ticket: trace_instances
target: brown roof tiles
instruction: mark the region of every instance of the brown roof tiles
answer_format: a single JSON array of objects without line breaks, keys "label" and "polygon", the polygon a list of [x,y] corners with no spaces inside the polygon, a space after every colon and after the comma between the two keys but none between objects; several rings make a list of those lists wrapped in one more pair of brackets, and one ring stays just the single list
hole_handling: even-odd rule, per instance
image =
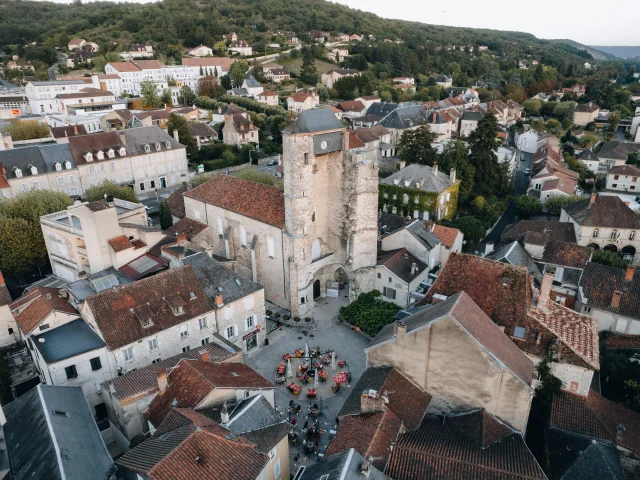
[{"label": "brown roof tiles", "polygon": [[541,261],[542,263],[556,265],[573,268],[584,269],[586,263],[590,260],[593,253],[593,249],[572,243],[552,240],[548,242],[544,248],[544,252]]},{"label": "brown roof tiles", "polygon": [[58,290],[54,288],[42,287],[36,287],[24,294],[13,302],[9,304],[9,308],[22,332],[26,335],[30,333],[43,321],[51,314],[55,311],[66,313],[72,315],[77,314],[75,308],[69,303],[67,299],[60,296]]},{"label": "brown roof tiles", "polygon": [[175,224],[170,227],[166,232],[174,235],[185,234],[187,240],[191,241],[195,236],[208,228],[208,225],[197,221],[187,217],[184,217]]}]

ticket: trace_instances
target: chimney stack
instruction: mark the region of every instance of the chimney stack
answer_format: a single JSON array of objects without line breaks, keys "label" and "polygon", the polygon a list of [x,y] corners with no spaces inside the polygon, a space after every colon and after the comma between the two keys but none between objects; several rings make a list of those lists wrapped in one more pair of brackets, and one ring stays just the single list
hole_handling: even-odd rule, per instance
[{"label": "chimney stack", "polygon": [[368,478],[370,475],[370,462],[367,460],[365,460],[361,465],[360,471],[362,476]]},{"label": "chimney stack", "polygon": [[186,234],[184,233],[179,233],[177,237],[177,244],[181,246],[183,246],[185,245],[187,241]]},{"label": "chimney stack", "polygon": [[74,135],[78,135],[78,128],[77,124],[74,124],[73,128],[74,132]]},{"label": "chimney stack", "polygon": [[406,161],[402,160],[400,162],[400,169],[402,169],[406,167]]},{"label": "chimney stack", "polygon": [[432,171],[433,175],[437,176],[438,172],[438,163],[436,162],[434,162],[432,169]]},{"label": "chimney stack", "polygon": [[592,193],[590,197],[589,204],[591,204],[595,203],[597,196],[595,193]]},{"label": "chimney stack", "polygon": [[545,272],[542,280],[540,291],[537,303],[537,307],[539,310],[546,311],[550,296],[551,289],[555,275],[555,270]]},{"label": "chimney stack", "polygon": [[215,298],[215,303],[216,307],[221,307],[224,305],[223,298],[222,294],[217,294]]},{"label": "chimney stack", "polygon": [[0,286],[4,286],[5,284],[5,282],[2,272],[0,272]]},{"label": "chimney stack", "polygon": [[394,325],[394,335],[398,338],[403,338],[406,333],[406,325],[403,321],[399,320],[397,320]]},{"label": "chimney stack", "polygon": [[378,394],[377,390],[364,390],[361,395],[361,412],[362,414],[379,412],[383,412],[385,409],[385,398]]},{"label": "chimney stack", "polygon": [[411,275],[415,275],[416,274],[418,269],[417,270],[417,265],[414,261],[411,266]]},{"label": "chimney stack", "polygon": [[229,414],[227,406],[225,402],[222,407],[221,412],[221,424],[226,425],[229,421]]},{"label": "chimney stack", "polygon": [[618,308],[620,303],[623,292],[621,291],[616,290],[613,294],[610,307],[613,308]]},{"label": "chimney stack", "polygon": [[204,350],[200,352],[200,357],[201,361],[208,362],[210,361],[209,352],[205,350]]},{"label": "chimney stack", "polygon": [[168,385],[168,379],[167,370],[163,369],[158,372],[157,381],[158,379],[158,386],[161,393],[163,393],[166,389]]},{"label": "chimney stack", "polygon": [[455,183],[456,179],[456,170],[455,168],[451,168],[450,171],[450,179],[452,183]]},{"label": "chimney stack", "polygon": [[[625,281],[629,282],[632,281],[635,271],[635,267],[631,266],[628,266],[626,270],[625,277]],[[1,273],[0,275],[0,280],[1,278]]]},{"label": "chimney stack", "polygon": [[176,129],[174,129],[173,132],[173,136],[175,140],[179,142],[178,130]]}]

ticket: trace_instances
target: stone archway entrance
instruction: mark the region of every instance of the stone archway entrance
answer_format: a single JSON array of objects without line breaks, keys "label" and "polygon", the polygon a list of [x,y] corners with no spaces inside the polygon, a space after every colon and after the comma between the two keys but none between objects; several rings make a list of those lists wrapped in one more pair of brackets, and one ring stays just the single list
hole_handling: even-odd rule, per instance
[{"label": "stone archway entrance", "polygon": [[636,253],[636,251],[635,247],[629,245],[624,247],[621,250],[622,255],[624,260],[630,263],[632,262]]},{"label": "stone archway entrance", "polygon": [[613,244],[609,244],[602,249],[608,251],[616,252],[618,251],[617,246]]},{"label": "stone archway entrance", "polygon": [[314,281],[313,286],[313,299],[315,300],[320,297],[321,293],[321,284],[319,279],[318,279]]},{"label": "stone archway entrance", "polygon": [[600,246],[599,245],[595,243],[592,243],[587,245],[588,248],[591,248],[595,250],[599,250],[600,248]]}]

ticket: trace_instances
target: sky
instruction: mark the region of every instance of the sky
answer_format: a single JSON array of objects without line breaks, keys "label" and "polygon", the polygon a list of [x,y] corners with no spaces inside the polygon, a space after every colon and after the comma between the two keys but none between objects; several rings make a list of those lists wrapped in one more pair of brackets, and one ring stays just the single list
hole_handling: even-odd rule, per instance
[{"label": "sky", "polygon": [[612,0],[605,2],[594,0],[571,1],[567,0],[508,1],[500,0],[466,0],[444,1],[405,0],[399,3],[393,0],[339,0],[338,2],[354,8],[374,13],[382,17],[414,21],[430,24],[490,29],[523,31],[544,39],[571,39],[586,45],[621,46],[640,46],[640,29],[637,22],[640,17],[640,2],[636,0]]}]

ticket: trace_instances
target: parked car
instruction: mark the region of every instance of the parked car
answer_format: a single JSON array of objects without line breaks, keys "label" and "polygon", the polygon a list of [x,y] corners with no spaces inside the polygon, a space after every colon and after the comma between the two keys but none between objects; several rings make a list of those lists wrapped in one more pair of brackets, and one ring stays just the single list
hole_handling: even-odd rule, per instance
[{"label": "parked car", "polygon": [[531,171],[530,167],[529,169],[528,167],[527,170],[526,168],[524,172],[525,174],[526,175],[530,175]]},{"label": "parked car", "polygon": [[280,162],[276,159],[271,161],[268,163],[268,166],[277,166],[279,163]]}]

